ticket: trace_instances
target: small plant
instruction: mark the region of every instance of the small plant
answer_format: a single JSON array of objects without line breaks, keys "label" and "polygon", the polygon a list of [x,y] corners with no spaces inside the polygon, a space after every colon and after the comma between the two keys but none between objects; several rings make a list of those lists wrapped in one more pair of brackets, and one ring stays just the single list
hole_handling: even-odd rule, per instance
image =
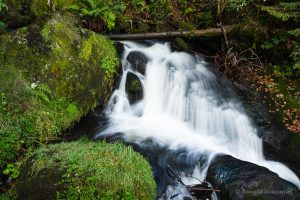
[{"label": "small plant", "polygon": [[20,173],[20,171],[19,166],[18,166],[14,164],[8,164],[6,168],[3,172],[3,174],[9,176],[9,177],[14,179],[18,177]]},{"label": "small plant", "polygon": [[273,67],[273,72],[278,75],[279,74],[286,76],[298,75],[300,71],[300,45],[298,41],[300,34],[300,33],[299,29],[293,29],[295,30],[286,31],[282,33],[272,37],[270,40],[264,42],[261,46],[261,48],[267,50],[274,49],[280,47],[284,47],[288,50],[289,54],[289,61],[284,64],[284,68],[280,69],[279,70],[279,66]]},{"label": "small plant", "polygon": [[73,4],[65,7],[66,10],[69,10],[75,12],[79,12],[79,14],[86,22],[87,26],[90,30],[103,31],[104,27],[104,25],[106,26],[108,30],[112,30],[114,28],[117,15],[118,15],[123,12],[126,8],[126,7],[125,3],[121,0],[112,1],[106,0],[82,0],[77,4]]}]

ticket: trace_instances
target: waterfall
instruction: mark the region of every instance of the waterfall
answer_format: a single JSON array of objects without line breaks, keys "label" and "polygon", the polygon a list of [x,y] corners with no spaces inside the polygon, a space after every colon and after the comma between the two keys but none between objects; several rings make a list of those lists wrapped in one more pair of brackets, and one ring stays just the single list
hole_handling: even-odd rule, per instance
[{"label": "waterfall", "polygon": [[[114,92],[105,111],[109,121],[109,126],[95,137],[111,136],[117,133],[122,133],[123,140],[142,146],[146,140],[151,139],[158,145],[172,151],[184,148],[187,153],[187,157],[196,158],[203,157],[201,164],[195,166],[191,176],[204,180],[211,160],[218,154],[227,154],[239,159],[263,166],[276,173],[282,178],[300,186],[300,182],[298,178],[292,171],[282,164],[274,161],[266,161],[263,154],[262,141],[257,135],[257,130],[243,110],[243,106],[239,103],[230,89],[218,79],[209,66],[201,57],[182,52],[172,52],[169,43],[155,43],[151,45],[143,45],[131,42],[123,42],[125,49],[122,60],[123,73],[119,87]],[[126,79],[128,73],[134,73],[139,79],[143,88],[143,98],[138,102],[130,103],[126,89]],[[140,73],[126,59],[131,51],[143,52],[148,58],[145,75]],[[187,194],[184,188],[168,186],[166,193],[167,196],[176,190],[183,194]],[[182,173],[182,180],[186,183],[192,183],[197,181]]]}]

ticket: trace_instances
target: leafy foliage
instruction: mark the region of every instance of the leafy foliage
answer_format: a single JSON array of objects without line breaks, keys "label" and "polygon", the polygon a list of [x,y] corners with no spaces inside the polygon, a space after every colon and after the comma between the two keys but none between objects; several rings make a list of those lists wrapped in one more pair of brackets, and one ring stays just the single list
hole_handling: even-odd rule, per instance
[{"label": "leafy foliage", "polygon": [[283,34],[285,35],[276,36],[272,38],[271,39],[271,40],[265,42],[261,45],[261,49],[262,48],[267,50],[277,46],[287,41],[288,37],[287,34]]},{"label": "leafy foliage", "polygon": [[183,17],[185,21],[191,23],[196,27],[203,27],[203,28],[211,26],[213,22],[213,16],[212,11],[210,8],[209,10],[211,2],[207,2],[200,0],[178,0],[178,8],[182,17]]},{"label": "leafy foliage", "polygon": [[3,174],[4,174],[12,178],[16,178],[18,177],[20,173],[19,168],[20,167],[13,164],[8,164],[6,168],[3,172]]},{"label": "leafy foliage", "polygon": [[277,48],[281,46],[286,46],[288,51],[290,51],[289,56],[290,60],[286,60],[286,62],[283,69],[281,69],[277,66],[273,67],[275,73],[287,76],[292,76],[292,75],[296,76],[300,74],[300,46],[298,38],[299,40],[300,33],[299,29],[293,29],[295,30],[285,31],[282,33],[272,37],[270,40],[264,42],[261,46],[262,49],[271,50],[269,49]]},{"label": "leafy foliage", "polygon": [[143,10],[147,7],[146,4],[147,3],[143,0],[132,0],[128,2],[135,10],[136,8],[136,12],[139,12]]},{"label": "leafy foliage", "polygon": [[251,3],[252,3],[253,0],[225,0],[226,4],[227,4],[226,6],[230,9],[237,11],[239,11],[243,9]]},{"label": "leafy foliage", "polygon": [[109,31],[113,29],[115,25],[116,17],[126,9],[126,7],[125,3],[121,0],[114,1],[104,0],[80,0],[80,2],[79,3],[70,5],[65,7],[66,10],[69,10],[75,12],[79,12],[79,14],[83,19],[87,20],[87,24],[90,29],[101,31],[103,28],[101,22],[104,22]]}]

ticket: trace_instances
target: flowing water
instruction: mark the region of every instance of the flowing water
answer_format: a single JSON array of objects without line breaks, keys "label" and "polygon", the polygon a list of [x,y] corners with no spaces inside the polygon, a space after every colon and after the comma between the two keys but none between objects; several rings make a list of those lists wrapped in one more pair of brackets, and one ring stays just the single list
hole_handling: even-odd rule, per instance
[{"label": "flowing water", "polygon": [[[185,184],[199,183],[199,180],[204,180],[211,160],[218,154],[227,154],[239,159],[263,166],[276,173],[282,178],[300,186],[300,181],[294,173],[281,163],[265,160],[263,154],[262,141],[257,135],[256,129],[249,118],[245,113],[242,106],[236,99],[228,86],[218,79],[209,66],[201,57],[182,52],[172,52],[168,43],[154,43],[150,45],[143,45],[131,42],[124,42],[125,49],[122,60],[123,73],[119,87],[114,91],[106,111],[109,123],[107,128],[98,133],[96,137],[111,137],[117,134],[124,141],[135,145],[149,157],[151,162],[161,166],[168,164],[182,172],[181,177]],[[143,87],[143,99],[131,105],[126,92],[126,79],[129,72],[136,74],[139,78]],[[163,184],[162,198],[168,199],[173,195],[179,193],[178,200],[188,193],[185,188],[177,184],[171,183],[167,179],[160,178],[158,182]],[[144,53],[148,58],[145,75],[138,72],[126,59],[130,51],[138,51]],[[164,176],[162,171],[154,170],[157,176]]]}]

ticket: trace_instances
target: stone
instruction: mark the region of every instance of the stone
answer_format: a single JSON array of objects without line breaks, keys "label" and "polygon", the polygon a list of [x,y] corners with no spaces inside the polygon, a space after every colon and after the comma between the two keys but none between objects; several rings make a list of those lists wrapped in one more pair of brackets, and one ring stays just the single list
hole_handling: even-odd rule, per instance
[{"label": "stone", "polygon": [[128,71],[126,82],[126,92],[128,96],[130,103],[134,103],[138,101],[142,100],[143,96],[143,87],[137,75],[133,73],[129,72]]},{"label": "stone", "polygon": [[146,65],[149,60],[146,55],[141,52],[137,51],[132,51],[132,53],[131,51],[127,57],[128,62],[132,64],[133,68],[137,70],[137,71],[143,75],[145,74],[146,69]]},{"label": "stone", "polygon": [[227,155],[222,155],[215,158],[212,162],[208,170],[207,175],[207,181],[211,183],[215,189],[221,190],[220,195],[221,199],[231,199],[235,200],[246,199],[265,199],[263,200],[271,199],[269,200],[278,199],[286,199],[295,200],[300,198],[300,193],[297,187],[293,184],[285,180],[281,179],[278,175],[263,167],[254,164],[249,162],[242,161]]}]

